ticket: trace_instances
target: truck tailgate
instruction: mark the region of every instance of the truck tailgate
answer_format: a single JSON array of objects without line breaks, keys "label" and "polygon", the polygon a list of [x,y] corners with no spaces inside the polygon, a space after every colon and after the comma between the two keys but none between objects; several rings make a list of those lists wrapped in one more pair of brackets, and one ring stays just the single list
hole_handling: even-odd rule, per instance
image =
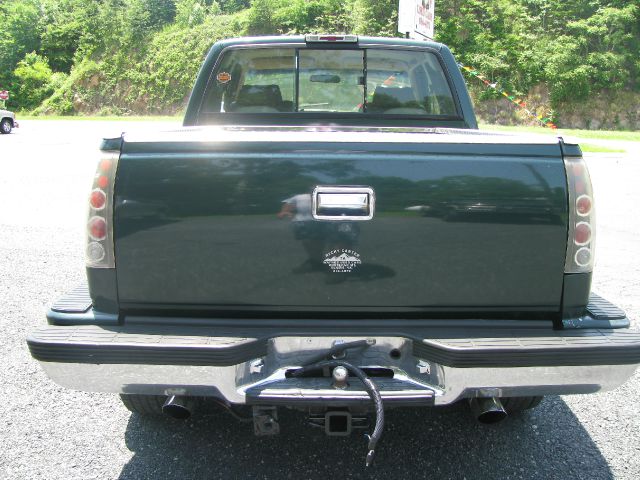
[{"label": "truck tailgate", "polygon": [[[184,308],[201,310],[388,312],[425,311],[472,312],[492,311],[557,312],[560,308],[567,237],[567,202],[566,181],[560,146],[556,138],[521,141],[522,137],[420,130],[348,129],[324,131],[280,128],[205,128],[145,137],[125,137],[116,180],[114,234],[119,301],[122,307]],[[372,220],[315,220],[311,214],[311,193],[317,185],[369,186],[375,193],[375,212]]]}]

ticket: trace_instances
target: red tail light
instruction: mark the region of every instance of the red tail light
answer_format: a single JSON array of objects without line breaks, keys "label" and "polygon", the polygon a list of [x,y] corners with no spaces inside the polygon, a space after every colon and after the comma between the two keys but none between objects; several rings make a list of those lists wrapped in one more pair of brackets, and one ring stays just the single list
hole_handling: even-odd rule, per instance
[{"label": "red tail light", "polygon": [[593,268],[595,239],[595,213],[592,188],[588,169],[582,157],[564,157],[569,198],[569,217],[567,251],[565,261],[565,273],[578,273],[591,272]]},{"label": "red tail light", "polygon": [[101,241],[105,239],[107,235],[107,227],[105,219],[99,216],[95,216],[89,219],[88,226],[88,233],[91,239],[97,241]]},{"label": "red tail light", "polygon": [[591,225],[585,222],[580,222],[575,226],[574,241],[576,245],[580,246],[585,245],[589,243],[591,239]]},{"label": "red tail light", "polygon": [[581,195],[576,201],[576,210],[579,216],[586,216],[591,212],[592,204],[592,198],[587,195]]},{"label": "red tail light", "polygon": [[91,192],[90,199],[90,207],[96,210],[100,210],[104,208],[106,204],[106,194],[103,190],[99,189],[95,189]]},{"label": "red tail light", "polygon": [[102,157],[99,161],[91,193],[89,197],[89,209],[87,227],[86,266],[96,268],[115,268],[115,262],[113,240],[113,192],[115,176],[119,152],[101,152]]},{"label": "red tail light", "polygon": [[109,183],[109,178],[105,175],[99,175],[96,182],[97,186],[104,189],[108,187]]}]

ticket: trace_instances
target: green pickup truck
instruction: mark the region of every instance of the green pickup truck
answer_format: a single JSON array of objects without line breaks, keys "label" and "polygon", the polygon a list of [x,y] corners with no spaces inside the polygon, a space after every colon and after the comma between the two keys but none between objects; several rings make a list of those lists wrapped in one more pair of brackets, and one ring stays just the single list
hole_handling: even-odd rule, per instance
[{"label": "green pickup truck", "polygon": [[593,393],[615,388],[631,377],[640,361],[640,334],[630,330],[626,313],[590,291],[595,237],[594,203],[589,175],[579,147],[560,138],[512,136],[479,131],[464,81],[449,48],[438,43],[335,35],[238,38],[215,43],[204,62],[191,94],[182,129],[104,139],[88,204],[86,259],[87,283],[55,303],[47,314],[48,323],[26,339],[32,355],[56,383],[77,390],[119,393],[126,407],[140,414],[166,413],[183,419],[204,402],[216,403],[236,415],[253,421],[256,434],[278,433],[278,407],[301,409],[330,436],[370,427],[368,463],[382,432],[384,407],[435,407],[467,400],[480,422],[496,422],[508,414],[535,407],[544,395]]}]

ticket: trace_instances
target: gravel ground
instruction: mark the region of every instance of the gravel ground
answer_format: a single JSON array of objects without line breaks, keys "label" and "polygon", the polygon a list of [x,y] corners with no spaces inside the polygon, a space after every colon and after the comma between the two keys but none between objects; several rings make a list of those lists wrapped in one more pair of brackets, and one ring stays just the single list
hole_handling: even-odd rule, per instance
[{"label": "gravel ground", "polygon": [[[148,420],[129,414],[114,395],[76,392],[59,388],[49,380],[28,353],[24,340],[29,331],[45,323],[44,310],[51,301],[83,280],[83,234],[86,197],[94,167],[97,138],[106,130],[157,128],[159,124],[103,122],[27,121],[13,134],[0,137],[0,156],[3,168],[0,178],[0,293],[6,313],[0,317],[2,357],[5,365],[0,377],[5,389],[1,427],[0,479],[297,478],[542,478],[637,479],[640,475],[640,373],[615,392],[584,396],[547,397],[536,410],[489,427],[476,424],[464,409],[390,411],[387,416],[387,427],[374,469],[364,470],[365,440],[357,437],[332,439],[302,426],[303,416],[289,412],[282,414],[282,435],[272,438],[254,438],[251,425],[239,424],[218,411],[184,423],[166,419]],[[636,183],[640,180],[640,164],[632,151],[627,154],[589,156],[598,206],[597,268],[594,278],[594,290],[626,309],[631,319],[639,319],[640,297],[639,225],[634,219],[633,206],[640,204]]]}]

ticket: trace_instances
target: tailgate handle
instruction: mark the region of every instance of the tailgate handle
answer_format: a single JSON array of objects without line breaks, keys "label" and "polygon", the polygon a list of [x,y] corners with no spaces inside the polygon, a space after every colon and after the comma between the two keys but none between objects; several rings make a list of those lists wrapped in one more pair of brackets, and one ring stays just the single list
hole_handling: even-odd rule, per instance
[{"label": "tailgate handle", "polygon": [[372,219],[374,214],[375,204],[375,195],[373,189],[369,187],[359,186],[316,186],[312,195],[312,214],[314,219],[320,220],[349,221],[363,221]]}]

